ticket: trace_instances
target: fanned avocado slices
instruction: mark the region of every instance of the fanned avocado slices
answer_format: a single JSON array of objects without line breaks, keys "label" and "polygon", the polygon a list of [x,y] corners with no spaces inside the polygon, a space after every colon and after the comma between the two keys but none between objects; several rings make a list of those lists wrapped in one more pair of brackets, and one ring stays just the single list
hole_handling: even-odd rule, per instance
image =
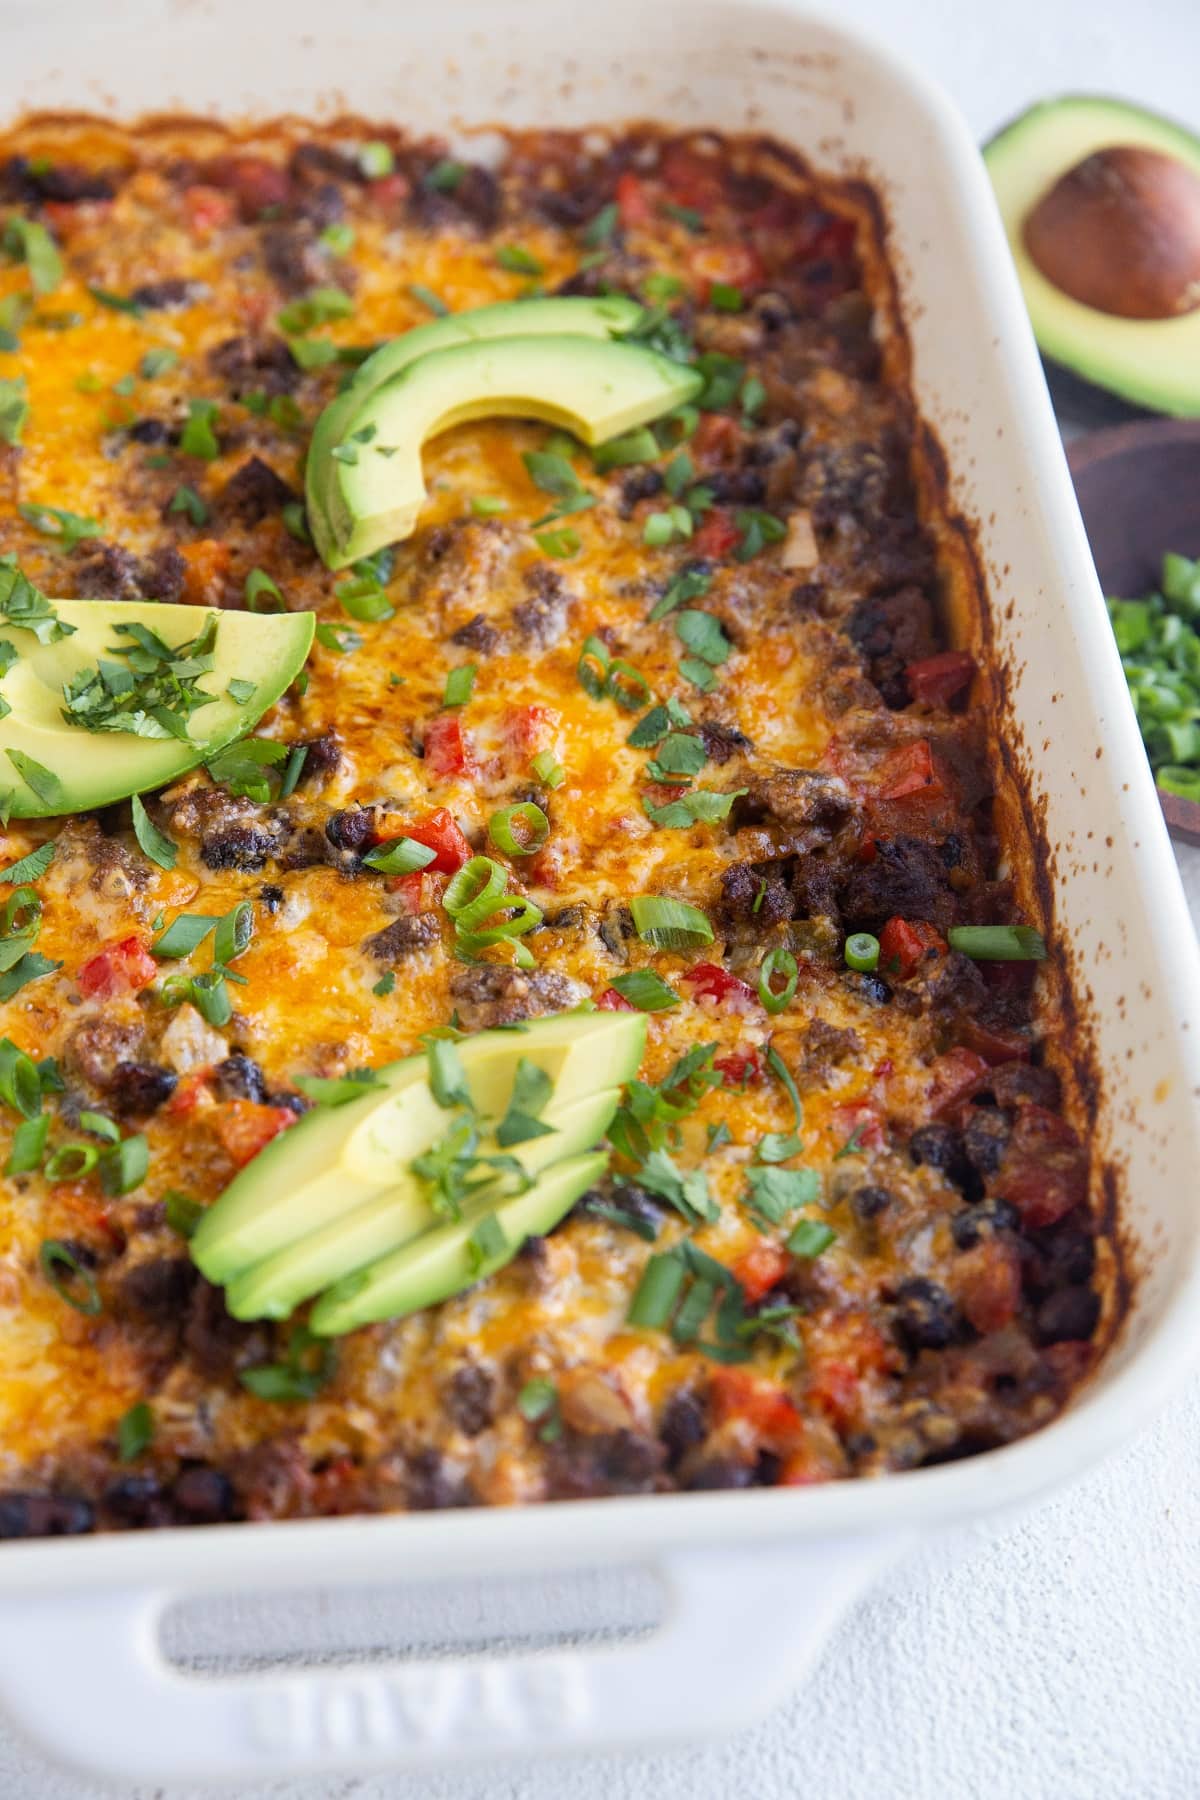
[{"label": "fanned avocado slices", "polygon": [[[622,1085],[637,1073],[647,1025],[641,1013],[561,1014],[514,1029],[485,1031],[387,1066],[364,1079],[329,1083],[325,1099],[243,1169],[204,1217],[191,1241],[192,1257],[208,1279],[226,1286],[229,1310],[239,1318],[285,1318],[301,1301],[388,1264],[399,1258],[446,1224],[468,1224],[459,1252],[444,1267],[475,1266],[478,1245],[463,1247],[477,1226],[483,1245],[499,1243],[486,1220],[495,1212],[515,1253],[522,1238],[513,1236],[528,1209],[509,1204],[528,1199],[541,1219],[554,1210],[545,1183],[602,1139],[614,1115]],[[552,1194],[565,1195],[569,1184],[556,1183]]]},{"label": "fanned avocado slices", "polygon": [[281,695],[303,667],[314,633],[313,613],[263,615],[235,612],[206,613],[197,607],[157,603],[49,600],[11,563],[0,566],[0,640],[7,665],[0,677],[0,802],[9,817],[49,816],[93,809],[165,785],[248,731]]},{"label": "fanned avocado slices", "polygon": [[318,422],[309,451],[307,479],[310,523],[318,551],[329,568],[342,568],[412,534],[426,496],[420,456],[424,442],[454,425],[483,417],[535,418],[567,430],[593,446],[657,419],[695,398],[704,384],[701,373],[637,342],[582,335],[539,333],[531,318],[526,336],[491,335],[424,351],[376,386],[348,390]]}]

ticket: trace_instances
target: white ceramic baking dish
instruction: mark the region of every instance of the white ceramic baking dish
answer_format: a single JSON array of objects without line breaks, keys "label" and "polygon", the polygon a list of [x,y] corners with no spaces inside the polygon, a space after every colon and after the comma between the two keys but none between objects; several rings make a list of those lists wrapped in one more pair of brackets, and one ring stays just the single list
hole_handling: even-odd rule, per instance
[{"label": "white ceramic baking dish", "polygon": [[[782,0],[609,1],[568,11],[554,0],[403,6],[392,0],[239,0],[0,0],[0,109],[182,110],[227,116],[351,108],[432,129],[489,121],[570,126],[642,116],[681,124],[769,130],[833,169],[867,173],[887,198],[921,405],[947,450],[957,503],[978,522],[1013,724],[1053,850],[1055,939],[1074,946],[1100,1074],[1096,1144],[1117,1163],[1142,1273],[1128,1325],[1099,1377],[1067,1415],[1041,1434],[995,1454],[892,1479],[809,1488],[176,1532],[4,1546],[0,1551],[0,1696],[14,1718],[54,1754],[124,1778],[261,1779],[281,1774],[619,1745],[728,1729],[768,1706],[815,1655],[836,1615],[885,1561],[956,1520],[1015,1507],[1077,1473],[1144,1423],[1193,1359],[1199,1333],[1200,961],[1080,525],[1033,343],[983,170],[967,131],[944,96],[884,50]],[[671,1601],[657,1636],[616,1647],[189,1679],[165,1665],[155,1639],[162,1607],[180,1594],[541,1572],[620,1563],[650,1564],[663,1575]]]}]

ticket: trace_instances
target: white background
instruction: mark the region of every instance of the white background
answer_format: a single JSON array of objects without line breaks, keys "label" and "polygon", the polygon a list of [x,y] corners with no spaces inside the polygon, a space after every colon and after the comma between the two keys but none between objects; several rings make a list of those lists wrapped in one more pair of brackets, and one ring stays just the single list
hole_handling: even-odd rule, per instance
[{"label": "white background", "polygon": [[[801,1794],[815,1800],[1196,1800],[1200,1793],[1200,1384],[1122,1455],[1023,1522],[978,1530],[899,1569],[847,1618],[810,1681],[760,1727],[727,1743],[659,1756],[506,1768],[444,1777],[349,1779],[241,1791],[240,1800],[622,1800],[789,1800]],[[1111,92],[1156,105],[1200,131],[1200,0],[917,0],[838,0],[838,15],[878,30],[942,79],[982,138],[1034,99],[1065,90]],[[0,1729],[0,1800],[97,1800],[115,1790],[57,1773]],[[1200,850],[1183,855],[1194,915],[1200,920]],[[127,1790],[123,1800],[197,1800],[196,1790]]]}]

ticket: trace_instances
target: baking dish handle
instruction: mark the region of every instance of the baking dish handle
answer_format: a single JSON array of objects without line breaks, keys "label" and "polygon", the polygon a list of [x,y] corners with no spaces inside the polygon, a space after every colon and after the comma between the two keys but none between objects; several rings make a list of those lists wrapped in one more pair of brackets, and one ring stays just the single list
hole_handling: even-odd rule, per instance
[{"label": "baking dish handle", "polygon": [[0,1699],[13,1720],[55,1758],[121,1780],[264,1780],[289,1774],[432,1766],[482,1757],[609,1749],[733,1730],[760,1715],[805,1674],[843,1610],[900,1547],[895,1540],[859,1540],[740,1550],[710,1549],[672,1553],[656,1564],[667,1594],[666,1618],[652,1636],[632,1643],[495,1655],[446,1657],[211,1677],[182,1674],[163,1659],[157,1638],[161,1615],[177,1595],[155,1591],[91,1591],[12,1596],[0,1605]]}]

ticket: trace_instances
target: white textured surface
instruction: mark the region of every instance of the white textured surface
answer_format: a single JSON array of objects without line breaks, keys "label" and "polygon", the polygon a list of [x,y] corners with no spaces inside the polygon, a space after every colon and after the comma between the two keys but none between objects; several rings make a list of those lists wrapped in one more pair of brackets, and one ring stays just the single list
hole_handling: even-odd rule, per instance
[{"label": "white textured surface", "polygon": [[[508,1768],[443,1779],[392,1777],[242,1790],[240,1800],[640,1800],[707,1800],[733,1791],[757,1800],[1019,1800],[1193,1800],[1200,1791],[1200,1387],[1196,1387],[1120,1457],[1025,1520],[972,1531],[944,1549],[924,1552],[858,1605],[838,1631],[812,1680],[760,1727],[728,1743],[664,1756]],[[941,77],[982,136],[1036,97],[1064,89],[1118,92],[1158,106],[1199,128],[1200,6],[1188,0],[1006,0],[985,9],[973,0],[841,0],[840,14],[886,32]],[[115,1791],[54,1771],[0,1731],[0,1800],[96,1800]],[[1200,851],[1181,853],[1194,915],[1200,921]],[[195,1791],[172,1790],[125,1792],[124,1800],[199,1800]],[[296,1639],[320,1642],[324,1630],[315,1606],[296,1626]],[[386,1618],[378,1609],[368,1641],[387,1642]]]}]

